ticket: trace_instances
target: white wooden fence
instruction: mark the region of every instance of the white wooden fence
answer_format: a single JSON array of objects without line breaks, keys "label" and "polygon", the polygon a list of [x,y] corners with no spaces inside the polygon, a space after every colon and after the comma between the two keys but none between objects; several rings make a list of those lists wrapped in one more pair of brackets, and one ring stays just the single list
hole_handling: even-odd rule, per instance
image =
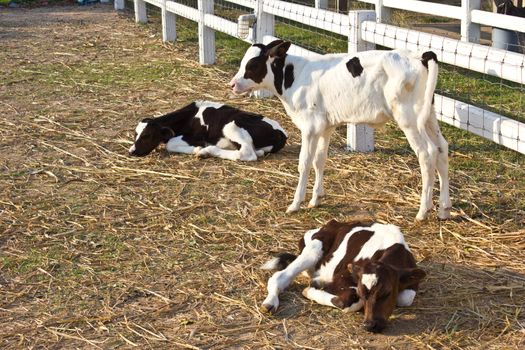
[{"label": "white wooden fence", "polygon": [[[199,41],[199,60],[201,64],[213,64],[215,60],[215,29],[248,42],[269,42],[274,39],[275,16],[286,18],[293,21],[348,37],[348,53],[372,49],[377,45],[393,48],[405,48],[422,52],[431,50],[438,54],[439,61],[520,84],[525,84],[525,55],[478,44],[481,24],[525,32],[525,19],[480,11],[480,0],[463,0],[461,7],[411,0],[360,0],[375,4],[376,11],[364,10],[354,11],[344,14],[278,0],[228,0],[228,2],[252,9],[256,17],[255,24],[246,38],[238,38],[238,24],[213,14],[214,0],[198,0],[198,9],[174,1],[158,0],[134,0],[135,20],[139,22],[147,22],[146,2],[161,8],[163,40],[173,42],[176,38],[176,16],[182,16],[198,23]],[[525,150],[525,124],[470,104],[435,94],[436,113],[441,121],[469,131],[524,154]],[[453,18],[461,19],[461,41],[394,26],[383,23],[388,17],[390,8],[402,9]],[[365,126],[348,125],[348,149],[358,151],[373,151],[374,139],[373,130]],[[304,55],[318,54],[293,44],[289,53]],[[124,0],[115,0],[115,9],[124,9]],[[318,6],[324,2],[317,1]]]}]

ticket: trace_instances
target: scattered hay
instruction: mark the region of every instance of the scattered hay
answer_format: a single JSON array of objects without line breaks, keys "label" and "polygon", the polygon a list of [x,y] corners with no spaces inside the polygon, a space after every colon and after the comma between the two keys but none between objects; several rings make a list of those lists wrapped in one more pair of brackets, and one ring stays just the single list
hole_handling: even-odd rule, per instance
[{"label": "scattered hay", "polygon": [[[156,28],[139,26],[105,6],[5,11],[0,20],[4,48],[0,53],[0,79],[5,82],[0,103],[0,213],[0,343],[3,348],[39,347],[65,347],[110,348],[120,346],[147,346],[157,348],[307,348],[499,348],[523,347],[525,318],[524,157],[483,142],[477,150],[453,149],[463,136],[444,130],[452,145],[451,164],[452,191],[455,207],[455,219],[441,223],[434,217],[426,223],[413,223],[418,206],[420,177],[417,162],[405,141],[392,125],[378,133],[378,153],[356,154],[344,152],[344,129],[333,138],[326,174],[327,197],[320,208],[286,216],[284,212],[296,185],[299,137],[277,101],[234,98],[225,87],[232,73],[230,67],[201,67],[194,62],[195,44],[162,45]],[[299,293],[307,281],[300,279],[282,294],[281,309],[272,317],[259,312],[268,274],[257,269],[273,251],[294,250],[303,232],[334,218],[345,220],[358,215],[401,226],[417,258],[428,274],[413,307],[397,310],[385,335],[367,334],[361,329],[362,315],[344,313],[308,302]],[[142,159],[126,157],[135,123],[145,115],[160,114],[192,100],[206,98],[222,101],[277,119],[292,134],[289,144],[282,152],[251,164],[167,154],[162,150]]]}]

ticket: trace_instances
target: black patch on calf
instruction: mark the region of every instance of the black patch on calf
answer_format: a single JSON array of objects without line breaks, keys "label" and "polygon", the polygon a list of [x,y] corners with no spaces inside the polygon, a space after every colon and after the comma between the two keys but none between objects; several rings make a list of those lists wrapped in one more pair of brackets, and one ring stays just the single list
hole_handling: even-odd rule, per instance
[{"label": "black patch on calf", "polygon": [[284,147],[287,139],[286,135],[282,131],[274,129],[272,125],[263,121],[263,116],[257,114],[236,110],[239,112],[234,119],[237,126],[246,130],[252,138],[255,149],[259,149],[268,146],[272,146],[271,153],[275,153]]},{"label": "black patch on calf", "polygon": [[283,90],[282,89],[284,76],[283,71],[285,60],[286,55],[283,57],[276,57],[272,63],[271,66],[272,71],[274,75],[274,85],[278,93],[278,94],[282,95]]},{"label": "black patch on calf", "polygon": [[249,60],[245,67],[244,79],[250,79],[257,83],[261,83],[267,73],[266,61],[268,57],[264,55],[260,55]]},{"label": "black patch on calf", "polygon": [[290,253],[280,253],[275,257],[279,259],[276,266],[276,270],[280,271],[283,270],[292,262],[297,258],[297,256]]},{"label": "black patch on calf", "polygon": [[423,52],[421,61],[424,66],[428,69],[428,61],[433,60],[437,63],[438,63],[437,55],[432,51],[428,51],[424,53]]},{"label": "black patch on calf", "polygon": [[346,64],[346,66],[348,70],[352,75],[354,78],[360,76],[363,71],[363,68],[358,57],[353,57],[353,58],[349,60]]},{"label": "black patch on calf", "polygon": [[287,89],[291,87],[294,81],[294,67],[292,64],[288,64],[287,66],[286,64],[284,75],[284,88]]}]

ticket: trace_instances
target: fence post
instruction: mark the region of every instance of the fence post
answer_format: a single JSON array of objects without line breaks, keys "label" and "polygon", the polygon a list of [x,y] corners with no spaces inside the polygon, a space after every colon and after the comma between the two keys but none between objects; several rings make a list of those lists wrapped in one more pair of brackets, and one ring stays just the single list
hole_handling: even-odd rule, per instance
[{"label": "fence post", "polygon": [[143,0],[134,0],[134,5],[135,21],[138,23],[147,23],[147,17],[146,2]]},{"label": "fence post", "polygon": [[461,21],[461,40],[466,42],[479,43],[480,35],[480,25],[471,22],[471,11],[475,9],[481,9],[481,0],[462,0],[462,7],[463,17]]},{"label": "fence post", "polygon": [[[263,43],[264,36],[268,35],[273,36],[274,34],[275,20],[274,16],[264,12],[263,8],[264,0],[257,0],[256,5],[254,12],[256,16],[255,29],[255,43]],[[255,98],[263,98],[272,97],[273,95],[270,91],[266,90],[260,90],[252,93]]]},{"label": "fence post", "polygon": [[205,26],[204,22],[205,14],[214,14],[214,0],[198,0],[198,6],[200,17],[198,25],[199,47],[199,63],[203,65],[209,65],[215,63],[215,31],[209,27]]},{"label": "fence post", "polygon": [[115,0],[114,3],[114,9],[117,10],[123,10],[125,7],[125,1],[123,0]]},{"label": "fence post", "polygon": [[[375,21],[376,17],[375,11],[365,10],[358,10],[356,11],[350,11],[349,16],[350,30],[348,38],[348,52],[352,53],[374,49],[375,45],[362,40],[360,30],[362,21]],[[374,150],[374,129],[365,125],[347,124],[347,149],[351,151],[366,152],[370,152]]]},{"label": "fence post", "polygon": [[166,4],[167,0],[163,0],[161,9],[162,25],[162,37],[164,42],[172,41],[171,42],[176,41],[176,14],[166,11]]},{"label": "fence post", "polygon": [[378,24],[379,23],[389,23],[390,21],[391,13],[391,9],[383,5],[384,1],[382,0],[376,0],[375,3],[375,11]]},{"label": "fence post", "polygon": [[327,9],[328,7],[328,0],[315,0],[315,8],[320,9]]}]

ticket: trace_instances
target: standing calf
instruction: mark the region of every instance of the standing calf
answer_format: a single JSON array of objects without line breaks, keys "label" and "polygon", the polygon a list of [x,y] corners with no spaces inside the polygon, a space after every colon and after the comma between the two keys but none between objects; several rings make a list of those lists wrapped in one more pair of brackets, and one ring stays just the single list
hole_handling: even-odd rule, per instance
[{"label": "standing calf", "polygon": [[320,304],[339,308],[350,311],[358,311],[364,306],[365,320],[364,325],[367,330],[379,333],[384,327],[395,306],[411,306],[420,281],[425,276],[425,272],[417,268],[415,260],[404,240],[403,235],[397,226],[378,224],[365,224],[358,222],[342,223],[332,220],[321,228],[308,231],[299,242],[301,253],[297,257],[288,253],[281,254],[263,265],[262,269],[279,270],[268,281],[268,295],[262,305],[263,310],[271,312],[276,310],[279,305],[278,294],[286,288],[300,272],[306,271],[311,278],[311,286],[302,291],[305,297]]},{"label": "standing calf", "polygon": [[160,143],[167,143],[166,148],[168,152],[195,154],[202,157],[211,156],[232,160],[255,161],[258,157],[270,152],[274,153],[280,150],[286,144],[287,134],[276,121],[264,117],[260,115],[243,111],[229,106],[207,101],[196,101],[178,110],[156,118],[147,118],[142,120],[136,128],[135,142],[129,149],[130,155],[139,156],[145,156],[155,149]]},{"label": "standing calf", "polygon": [[366,124],[377,128],[393,118],[405,134],[410,145],[417,155],[422,173],[422,192],[419,211],[416,218],[423,221],[432,207],[432,194],[436,168],[440,181],[439,218],[449,218],[451,205],[449,194],[448,165],[448,145],[441,133],[433,107],[433,96],[438,75],[437,56],[432,52],[425,52],[421,57],[407,51],[370,51],[347,55],[336,54],[313,57],[301,57],[286,54],[291,43],[277,40],[268,45],[256,44],[250,47],[242,60],[240,68],[230,83],[234,93],[240,94],[261,89],[268,89],[278,96],[292,120],[301,132],[301,149],[299,157],[299,181],[293,200],[287,211],[292,212],[297,211],[305,197],[308,175],[313,164],[316,175],[312,198],[308,207],[316,207],[324,194],[323,175],[330,138],[337,125],[347,123]]}]

